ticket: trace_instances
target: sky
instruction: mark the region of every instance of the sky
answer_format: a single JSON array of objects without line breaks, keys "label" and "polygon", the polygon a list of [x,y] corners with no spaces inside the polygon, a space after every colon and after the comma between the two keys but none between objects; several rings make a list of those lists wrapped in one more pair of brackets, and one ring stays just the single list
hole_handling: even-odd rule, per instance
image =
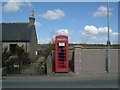
[{"label": "sky", "polygon": [[[107,26],[107,3],[103,2],[10,2],[11,0],[8,2],[3,2],[2,5],[2,22],[6,23],[9,22],[29,22],[29,18],[30,16],[31,10],[34,10],[35,22],[37,37],[39,45],[40,44],[45,44],[51,42],[51,40],[54,40],[55,36],[58,35],[65,35],[69,37],[69,43],[73,43],[82,44],[86,43],[89,44],[106,44],[107,40],[107,35],[108,31]],[[118,43],[118,34],[119,36],[118,29],[118,3],[116,2],[112,2],[111,1],[109,10],[110,20],[110,40],[112,44],[114,44]]]}]

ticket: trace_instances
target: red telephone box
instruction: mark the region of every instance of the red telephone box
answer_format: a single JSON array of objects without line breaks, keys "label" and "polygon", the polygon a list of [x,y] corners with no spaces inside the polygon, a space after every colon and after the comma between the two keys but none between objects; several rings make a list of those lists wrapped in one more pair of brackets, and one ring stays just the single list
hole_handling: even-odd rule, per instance
[{"label": "red telephone box", "polygon": [[68,71],[69,65],[68,67],[69,64],[68,57],[69,59],[68,54],[68,37],[63,35],[58,35],[60,36],[56,36],[55,41],[55,72],[68,72]]}]

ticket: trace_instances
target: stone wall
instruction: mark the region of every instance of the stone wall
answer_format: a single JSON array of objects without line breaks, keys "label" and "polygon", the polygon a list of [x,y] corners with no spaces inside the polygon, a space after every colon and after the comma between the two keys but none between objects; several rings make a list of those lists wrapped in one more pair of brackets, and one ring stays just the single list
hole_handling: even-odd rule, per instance
[{"label": "stone wall", "polygon": [[74,71],[77,75],[78,74],[81,72],[81,60],[82,62],[81,57],[81,47],[79,46],[75,46],[74,53]]},{"label": "stone wall", "polygon": [[[82,60],[81,65],[82,69],[81,67],[81,72],[106,72],[106,66],[107,54],[107,50],[103,49],[84,49],[80,52],[82,53],[81,56]],[[110,63],[111,61],[110,68],[111,72],[118,72],[118,50],[110,50]]]},{"label": "stone wall", "polygon": [[[73,50],[69,50],[69,71],[71,71],[77,74],[85,72],[98,73],[102,73],[106,72],[106,66],[107,50],[105,49],[82,49],[75,47],[74,52]],[[110,55],[111,69],[110,67],[111,72],[116,73],[118,72],[118,51],[120,50],[116,49],[111,49],[110,51]],[[54,54],[54,50],[52,53],[52,59],[48,59],[52,62],[47,62],[49,63],[47,64],[52,64],[52,66],[50,65],[48,66],[49,68],[46,69],[48,69],[52,68],[52,72],[54,72],[54,60],[55,62]],[[49,67],[49,66],[51,66],[51,67]]]},{"label": "stone wall", "polygon": [[36,55],[37,47],[37,38],[35,29],[35,25],[31,30],[33,30],[30,32],[32,32],[29,46],[30,48],[29,57],[32,59],[34,59]]},{"label": "stone wall", "polygon": [[47,61],[47,74],[50,75],[53,73],[53,69],[52,71],[53,66],[52,59],[51,55],[49,55],[46,61]]}]

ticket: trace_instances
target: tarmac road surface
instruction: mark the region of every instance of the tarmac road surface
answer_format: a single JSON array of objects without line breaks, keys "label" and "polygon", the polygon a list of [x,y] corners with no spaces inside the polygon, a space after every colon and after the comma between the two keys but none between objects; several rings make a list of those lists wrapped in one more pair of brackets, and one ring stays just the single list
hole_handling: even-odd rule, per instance
[{"label": "tarmac road surface", "polygon": [[118,80],[116,79],[105,79],[103,78],[104,79],[97,78],[99,79],[95,78],[97,79],[81,79],[78,77],[69,77],[53,76],[45,76],[35,77],[37,76],[33,77],[33,76],[31,77],[10,77],[6,79],[5,78],[2,82],[2,87],[5,88],[118,88]]}]

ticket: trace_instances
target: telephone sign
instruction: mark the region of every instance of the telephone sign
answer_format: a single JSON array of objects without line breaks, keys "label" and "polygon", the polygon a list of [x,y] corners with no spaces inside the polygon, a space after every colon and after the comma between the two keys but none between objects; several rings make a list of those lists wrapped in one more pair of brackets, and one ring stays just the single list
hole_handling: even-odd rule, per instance
[{"label": "telephone sign", "polygon": [[65,46],[65,43],[59,43],[59,46]]}]

